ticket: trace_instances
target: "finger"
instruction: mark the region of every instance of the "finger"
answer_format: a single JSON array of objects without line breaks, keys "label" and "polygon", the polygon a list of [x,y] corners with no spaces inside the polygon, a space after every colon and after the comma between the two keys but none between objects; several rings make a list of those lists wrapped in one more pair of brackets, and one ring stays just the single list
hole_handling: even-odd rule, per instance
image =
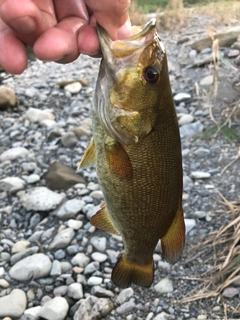
[{"label": "finger", "polygon": [[66,1],[60,0],[54,0],[56,16],[57,16],[57,20],[60,21],[66,18],[73,17],[79,17],[79,18],[84,20],[87,22],[89,19],[88,11],[84,0],[70,0]]},{"label": "finger", "polygon": [[51,28],[46,31],[38,38],[33,47],[34,54],[40,59],[46,61],[57,61],[63,63],[68,63],[73,61],[79,56],[79,52],[77,40],[77,35],[78,31],[86,22],[76,17],[72,17],[61,21],[55,28]]},{"label": "finger", "polygon": [[[97,21],[107,32],[112,40],[116,40],[120,38],[124,38],[130,36],[131,34],[130,21],[128,11],[130,4],[130,0],[120,0],[116,1],[110,0],[99,1],[91,0],[86,0],[86,3],[93,12],[93,14]],[[120,32],[117,31],[120,29]]]},{"label": "finger", "polygon": [[1,47],[0,54],[0,65],[7,71],[13,74],[19,74],[23,72],[26,68],[27,66],[28,60],[25,47],[23,43],[18,39],[6,25],[5,26],[1,20],[0,22],[0,49]]},{"label": "finger", "polygon": [[1,7],[0,12],[1,17],[4,22],[12,29],[13,29],[16,36],[26,44],[32,45],[39,35],[49,28],[52,27],[57,23],[54,11],[54,7],[51,0],[21,0],[23,1],[15,0],[6,0]]},{"label": "finger", "polygon": [[100,46],[99,41],[96,30],[96,27],[92,25],[84,25],[80,30],[78,36],[78,47],[80,52],[87,55],[93,56],[97,56],[100,52]]}]

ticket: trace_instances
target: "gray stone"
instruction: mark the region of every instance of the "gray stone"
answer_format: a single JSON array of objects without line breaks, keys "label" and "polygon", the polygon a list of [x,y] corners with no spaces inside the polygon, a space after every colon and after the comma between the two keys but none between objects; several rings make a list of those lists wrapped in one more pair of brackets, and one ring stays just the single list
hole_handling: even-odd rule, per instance
[{"label": "gray stone", "polygon": [[59,249],[66,248],[69,244],[73,238],[75,234],[74,230],[71,228],[66,228],[58,233],[54,238],[49,247],[50,251],[52,249]]},{"label": "gray stone", "polygon": [[63,193],[59,194],[48,189],[48,188],[44,187],[40,186],[42,187],[38,187],[32,188],[27,190],[27,192],[19,192],[18,195],[22,204],[27,210],[40,211],[49,211],[55,209],[65,198],[65,194]]},{"label": "gray stone", "polygon": [[55,213],[58,218],[62,220],[69,220],[67,219],[73,218],[81,211],[85,204],[86,203],[82,200],[78,199],[71,199],[62,204],[56,211]]},{"label": "gray stone", "polygon": [[183,115],[182,115],[178,121],[179,126],[182,126],[190,123],[193,122],[194,118],[191,114],[185,114]]},{"label": "gray stone", "polygon": [[181,126],[180,129],[180,134],[182,138],[189,138],[194,137],[199,134],[203,132],[203,128],[204,128],[201,122],[199,121],[197,121],[195,122]]},{"label": "gray stone", "polygon": [[78,253],[72,258],[71,262],[74,266],[78,266],[84,268],[87,266],[90,260],[89,256],[88,258],[84,253]]},{"label": "gray stone", "polygon": [[56,287],[53,292],[55,296],[65,296],[67,294],[68,290],[68,286],[66,285],[61,285],[63,286]]},{"label": "gray stone", "polygon": [[32,174],[28,176],[23,177],[25,178],[23,179],[29,184],[33,184],[39,181],[40,181],[40,176],[37,174]]},{"label": "gray stone", "polygon": [[101,190],[94,190],[96,191],[92,191],[90,194],[91,197],[95,199],[99,199],[97,200],[103,199],[103,194]]},{"label": "gray stone", "polygon": [[191,99],[191,95],[189,93],[181,92],[177,94],[173,97],[173,98],[176,103],[179,103],[183,101],[187,101]]},{"label": "gray stone", "polygon": [[134,298],[131,299],[127,302],[123,303],[123,304],[116,308],[116,312],[121,315],[123,315],[127,313],[131,312],[137,307],[134,301]]},{"label": "gray stone", "polygon": [[26,113],[25,112],[24,118],[29,120],[31,122],[40,122],[44,120],[53,120],[55,119],[55,115],[49,110],[42,110],[34,108],[29,108]]},{"label": "gray stone", "polygon": [[98,261],[100,263],[105,262],[107,259],[108,258],[107,255],[99,252],[93,252],[91,256],[93,260]]},{"label": "gray stone", "polygon": [[76,300],[80,300],[79,299],[83,298],[83,289],[81,284],[79,283],[73,283],[68,286],[68,295],[71,299],[72,298]]},{"label": "gray stone", "polygon": [[104,288],[100,286],[93,286],[91,290],[91,294],[94,296],[99,297],[107,297],[109,298],[114,297],[114,293],[111,291]]},{"label": "gray stone", "polygon": [[167,320],[171,319],[167,313],[163,312],[160,313],[153,318],[153,320]]},{"label": "gray stone", "polygon": [[61,265],[59,261],[58,260],[54,260],[52,264],[52,268],[50,274],[52,276],[57,276],[61,275]]},{"label": "gray stone", "polygon": [[159,294],[161,295],[162,294],[173,292],[173,285],[172,281],[168,278],[164,278],[160,280],[154,287],[155,291]]},{"label": "gray stone", "polygon": [[82,86],[80,82],[73,82],[69,84],[67,84],[64,88],[65,90],[70,92],[72,94],[76,94],[80,92],[82,88]]},{"label": "gray stone", "polygon": [[23,314],[25,310],[27,305],[27,301],[25,292],[22,290],[18,289],[14,289],[10,294],[2,297],[0,297],[0,317],[13,317],[20,318]]},{"label": "gray stone", "polygon": [[101,252],[105,252],[106,248],[106,245],[107,241],[105,237],[101,237],[95,236],[91,238],[90,242],[94,247],[97,250]]},{"label": "gray stone", "polygon": [[5,178],[0,180],[0,190],[3,191],[11,191],[11,189],[22,190],[25,188],[25,184],[24,180],[23,180],[18,177],[7,177]]},{"label": "gray stone", "polygon": [[209,75],[200,80],[200,86],[207,87],[213,84],[213,79],[214,81],[213,75]]},{"label": "gray stone", "polygon": [[192,188],[193,187],[193,183],[192,179],[188,176],[185,176],[184,174],[183,179],[183,188],[184,190],[188,188]]},{"label": "gray stone", "polygon": [[67,314],[69,307],[69,306],[65,298],[61,297],[56,297],[52,299],[44,304],[40,310],[38,314],[38,317],[42,317],[43,319],[50,320],[64,320]]},{"label": "gray stone", "polygon": [[185,233],[187,234],[195,227],[196,223],[197,222],[193,219],[184,219],[185,223],[185,229],[186,227]]},{"label": "gray stone", "polygon": [[69,221],[68,219],[68,225],[69,227],[75,229],[73,230],[78,230],[82,227],[83,223],[82,221],[70,219]]},{"label": "gray stone", "polygon": [[238,295],[240,294],[240,290],[237,288],[231,287],[227,287],[227,289],[226,287],[222,293],[222,296],[226,298],[233,298],[233,297]]},{"label": "gray stone", "polygon": [[116,299],[116,303],[118,304],[122,304],[132,297],[134,294],[134,292],[132,288],[130,286],[129,288],[123,289],[119,294]]},{"label": "gray stone", "polygon": [[9,282],[4,279],[0,279],[0,287],[4,288],[8,288],[10,286]]},{"label": "gray stone", "polygon": [[51,268],[52,264],[48,256],[45,255],[41,253],[39,253],[31,256],[27,257],[22,260],[18,262],[10,269],[9,274],[13,279],[21,281],[28,281],[28,280],[41,278],[49,275]]},{"label": "gray stone", "polygon": [[71,148],[75,147],[78,142],[78,139],[76,135],[72,132],[69,132],[67,133],[63,136],[61,140],[64,147],[67,148]]},{"label": "gray stone", "polygon": [[103,281],[103,279],[99,277],[95,276],[92,276],[88,279],[87,284],[89,286],[93,286],[100,285]]},{"label": "gray stone", "polygon": [[85,267],[84,272],[85,276],[87,274],[91,274],[98,270],[99,270],[100,265],[98,261],[95,261],[90,263]]},{"label": "gray stone", "polygon": [[204,219],[206,217],[207,213],[203,211],[196,211],[193,213],[196,218],[200,219]]},{"label": "gray stone", "polygon": [[113,310],[114,306],[111,300],[107,298],[98,298],[90,295],[85,299],[81,300],[78,310],[75,312],[73,320],[95,320],[100,319],[104,317],[110,313]]},{"label": "gray stone", "polygon": [[202,147],[200,147],[194,151],[194,155],[198,156],[199,157],[204,157],[210,154],[210,150]]},{"label": "gray stone", "polygon": [[191,177],[195,179],[205,179],[211,177],[211,174],[209,172],[195,171],[196,172],[191,172]]},{"label": "gray stone", "polygon": [[21,159],[26,158],[29,154],[30,153],[26,148],[22,147],[14,147],[16,148],[11,148],[3,152],[0,156],[0,162],[3,162],[8,160],[13,161],[17,159]]},{"label": "gray stone", "polygon": [[37,253],[39,251],[39,247],[38,246],[35,246],[28,248],[12,255],[10,260],[12,265],[13,264],[14,264],[20,260],[21,260],[27,257]]},{"label": "gray stone", "polygon": [[39,319],[38,314],[41,308],[41,306],[37,306],[35,307],[29,308],[24,311],[24,320],[35,320]]},{"label": "gray stone", "polygon": [[239,56],[240,52],[240,50],[236,49],[233,49],[229,51],[228,56],[230,58],[234,58],[238,56]]}]

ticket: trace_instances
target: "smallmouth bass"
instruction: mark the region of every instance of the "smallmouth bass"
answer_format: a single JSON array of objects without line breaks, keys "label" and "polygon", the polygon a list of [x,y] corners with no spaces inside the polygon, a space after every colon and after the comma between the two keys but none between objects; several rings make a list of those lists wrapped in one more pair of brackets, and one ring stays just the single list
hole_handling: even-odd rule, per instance
[{"label": "smallmouth bass", "polygon": [[104,29],[97,27],[103,56],[100,67],[92,110],[93,124],[93,138],[78,167],[83,168],[96,162],[97,175],[105,200],[100,209],[90,220],[93,225],[112,234],[121,234],[124,245],[124,252],[119,259],[112,272],[112,282],[124,289],[132,284],[148,287],[152,284],[154,276],[153,252],[160,238],[164,258],[170,263],[175,263],[179,258],[184,247],[185,233],[185,227],[182,208],[182,170],[181,145],[178,124],[169,79],[166,54],[162,41],[157,33],[155,20],[151,19],[145,26],[140,27],[137,33],[127,39],[114,41],[110,39]]}]

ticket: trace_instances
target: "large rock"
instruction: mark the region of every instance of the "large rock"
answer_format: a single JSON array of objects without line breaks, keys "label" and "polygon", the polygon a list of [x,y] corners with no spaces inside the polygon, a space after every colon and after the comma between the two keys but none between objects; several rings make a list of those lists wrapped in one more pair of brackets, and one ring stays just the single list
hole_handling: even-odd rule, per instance
[{"label": "large rock", "polygon": [[38,313],[38,317],[42,318],[40,319],[53,320],[64,320],[67,314],[69,307],[69,306],[65,298],[61,297],[56,297],[45,303]]},{"label": "large rock", "polygon": [[52,249],[59,249],[66,248],[69,244],[73,238],[75,234],[74,230],[71,228],[66,228],[58,233],[54,238],[49,247],[50,251]]},{"label": "large rock", "polygon": [[27,302],[26,296],[24,291],[19,289],[14,289],[9,295],[1,297],[0,300],[0,316],[1,318],[6,317],[12,317],[17,318],[19,319],[23,314],[26,308]]},{"label": "large rock", "polygon": [[55,209],[65,198],[65,194],[63,193],[59,194],[48,189],[49,188],[43,187],[36,187],[34,188],[28,189],[27,192],[19,192],[18,195],[22,204],[27,210],[40,211],[49,211]]},{"label": "large rock", "polygon": [[[64,203],[57,209],[55,213],[58,218],[63,220],[67,220],[71,218],[73,218],[81,211],[85,204],[86,203],[82,200],[78,199],[70,199]],[[1,183],[1,179],[0,181]]]},{"label": "large rock", "polygon": [[25,183],[21,178],[17,177],[7,177],[5,178],[0,180],[0,190],[5,191],[10,191],[11,189],[15,189],[20,190],[24,189],[25,185]]},{"label": "large rock", "polygon": [[14,147],[16,148],[11,148],[3,152],[0,156],[0,162],[3,162],[8,160],[12,161],[20,158],[22,159],[27,157],[28,156],[30,152],[26,148],[22,147]]},{"label": "large rock", "polygon": [[11,107],[15,106],[17,102],[17,98],[14,92],[11,88],[4,86],[0,86],[0,110],[9,106],[11,106]]},{"label": "large rock", "polygon": [[74,316],[74,320],[95,320],[100,319],[104,317],[110,313],[114,307],[113,303],[110,299],[106,298],[98,298],[90,295],[85,299],[82,300],[77,311],[76,311]]},{"label": "large rock", "polygon": [[27,281],[33,279],[31,278],[36,279],[47,276],[50,274],[52,264],[48,256],[45,255],[41,253],[38,253],[31,256],[25,258],[16,263],[10,270],[9,273],[12,278],[19,281]]},{"label": "large rock", "polygon": [[45,173],[43,177],[47,182],[49,184],[49,188],[52,190],[66,190],[72,186],[79,183],[85,183],[85,180],[80,176],[70,167],[66,165],[56,162],[55,162],[50,165],[49,170]]},{"label": "large rock", "polygon": [[31,122],[40,122],[44,120],[53,120],[55,119],[55,115],[53,114],[51,110],[42,110],[34,108],[29,108],[25,114],[24,117],[30,121]]},{"label": "large rock", "polygon": [[[224,31],[220,33],[214,34],[214,39],[218,39],[220,48],[221,47],[226,46],[231,46],[237,39],[240,33],[240,26],[238,26],[225,31]],[[191,48],[196,50],[199,51],[200,51],[207,47],[211,47],[212,45],[212,39],[208,36],[204,38],[199,40],[198,40],[191,44]]]}]

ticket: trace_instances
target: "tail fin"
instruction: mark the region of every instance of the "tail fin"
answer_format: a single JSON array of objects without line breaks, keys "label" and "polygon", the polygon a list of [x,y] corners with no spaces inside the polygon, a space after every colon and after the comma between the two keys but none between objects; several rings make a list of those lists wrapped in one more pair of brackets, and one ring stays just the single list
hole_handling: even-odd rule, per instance
[{"label": "tail fin", "polygon": [[150,263],[145,265],[141,265],[137,264],[132,261],[128,260],[123,256],[121,256],[114,268],[112,272],[112,276],[111,277],[114,284],[122,288],[126,288],[131,286],[132,282],[133,283],[140,286],[146,287],[150,287],[153,281],[154,275],[154,260]]}]

